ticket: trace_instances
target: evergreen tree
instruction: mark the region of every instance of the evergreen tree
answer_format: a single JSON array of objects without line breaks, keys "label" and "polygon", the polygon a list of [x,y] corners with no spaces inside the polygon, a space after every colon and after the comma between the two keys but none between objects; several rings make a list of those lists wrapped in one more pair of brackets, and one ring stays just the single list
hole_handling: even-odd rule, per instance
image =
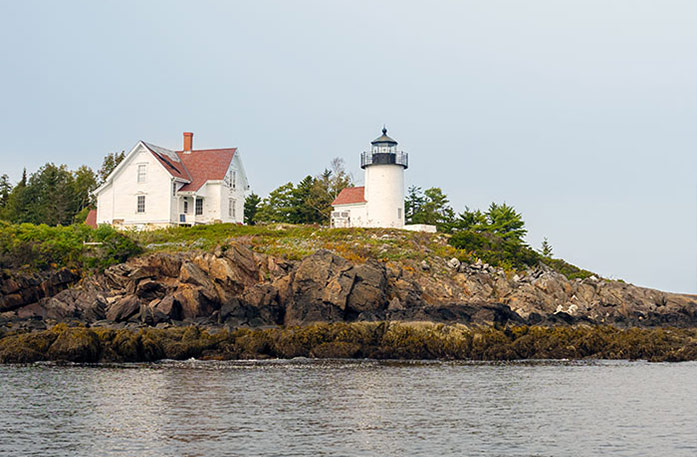
[{"label": "evergreen tree", "polygon": [[10,222],[16,223],[31,222],[28,212],[28,208],[30,200],[27,190],[27,176],[26,169],[24,169],[21,180],[19,182],[10,192],[2,212],[2,218]]},{"label": "evergreen tree", "polygon": [[551,244],[549,243],[547,238],[545,237],[542,242],[540,251],[539,251],[543,256],[547,258],[551,258],[553,254],[553,250]]},{"label": "evergreen tree", "polygon": [[499,204],[492,202],[486,214],[488,225],[487,231],[494,233],[506,240],[521,242],[527,233],[527,231],[524,227],[524,222],[520,213],[517,213],[513,207],[509,206],[505,203]]},{"label": "evergreen tree", "polygon": [[270,193],[268,197],[264,198],[260,205],[256,217],[256,221],[269,222],[291,222],[291,218],[294,196],[293,194],[294,188],[293,182],[289,182],[277,188]]},{"label": "evergreen tree", "polygon": [[65,165],[56,166],[52,163],[48,163],[30,176],[26,189],[29,201],[27,209],[27,221],[37,224],[44,223],[50,225],[67,225],[72,224],[75,214],[80,210],[78,198],[75,192],[75,178]]},{"label": "evergreen tree", "polygon": [[410,186],[407,195],[405,199],[405,220],[407,224],[414,223],[414,215],[419,213],[421,210],[421,208],[425,201],[421,187],[414,186]]},{"label": "evergreen tree", "polygon": [[91,168],[83,165],[73,172],[74,186],[74,191],[77,202],[77,210],[78,212],[85,208],[89,208],[94,207],[95,203],[94,199],[93,192],[97,187],[97,176]]},{"label": "evergreen tree", "polygon": [[100,185],[104,183],[108,177],[118,165],[122,162],[125,157],[125,152],[123,151],[119,153],[109,153],[104,157],[102,165],[97,173],[98,175],[98,184]]},{"label": "evergreen tree", "polygon": [[8,174],[3,174],[0,178],[0,212],[4,208],[8,200],[10,193],[12,190],[12,186],[10,183]]},{"label": "evergreen tree", "polygon": [[469,207],[465,207],[465,211],[459,214],[453,225],[453,229],[460,230],[485,231],[487,226],[487,218],[485,214],[479,210],[470,210]]},{"label": "evergreen tree", "polygon": [[261,202],[261,198],[253,192],[248,196],[246,197],[244,205],[244,222],[249,225],[255,225],[256,221],[256,216]]},{"label": "evergreen tree", "polygon": [[330,219],[332,208],[331,204],[338,195],[343,189],[352,185],[352,179],[349,173],[345,171],[343,159],[335,158],[330,162],[330,166],[319,175],[314,178],[313,184],[305,203],[317,213],[312,218],[312,222],[324,224],[328,224]]},{"label": "evergreen tree", "polygon": [[435,225],[439,231],[448,231],[455,218],[455,214],[453,210],[449,205],[449,201],[447,197],[440,188],[428,188],[421,196],[419,188],[411,187],[404,206],[409,206],[409,216],[407,220],[411,223],[418,224],[422,224]]},{"label": "evergreen tree", "polygon": [[468,231],[495,235],[503,240],[516,244],[524,244],[523,239],[527,233],[521,213],[517,213],[513,207],[506,204],[499,204],[492,202],[487,211],[483,212],[479,210],[470,210],[467,206],[464,212],[460,213],[452,225],[453,230],[458,231]]}]

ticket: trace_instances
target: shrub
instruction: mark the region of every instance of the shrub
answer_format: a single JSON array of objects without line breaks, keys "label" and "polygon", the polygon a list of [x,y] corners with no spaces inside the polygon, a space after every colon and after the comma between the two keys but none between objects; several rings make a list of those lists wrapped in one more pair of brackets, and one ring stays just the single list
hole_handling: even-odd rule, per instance
[{"label": "shrub", "polygon": [[[77,224],[69,226],[55,226],[26,224],[11,224],[0,221],[0,268],[14,269],[23,267],[35,270],[43,270],[57,267],[80,268],[104,268],[110,265],[124,261],[142,251],[132,239],[108,226],[103,226],[95,230],[83,224]],[[94,246],[84,244],[88,242],[102,243]]]},{"label": "shrub", "polygon": [[523,269],[537,265],[541,259],[540,255],[530,248],[515,240],[506,240],[494,234],[464,230],[456,233],[450,238],[449,243],[456,248],[468,252],[472,252],[482,260],[494,266],[498,266],[507,269]]}]

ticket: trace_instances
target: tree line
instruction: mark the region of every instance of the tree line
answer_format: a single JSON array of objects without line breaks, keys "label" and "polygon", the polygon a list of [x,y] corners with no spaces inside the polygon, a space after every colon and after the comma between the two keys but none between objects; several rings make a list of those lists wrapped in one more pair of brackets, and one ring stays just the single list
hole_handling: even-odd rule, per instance
[{"label": "tree line", "polygon": [[99,170],[95,171],[84,165],[72,171],[64,164],[47,163],[30,175],[24,170],[21,179],[13,186],[7,174],[0,175],[0,219],[13,223],[22,223],[45,224],[53,226],[84,222],[90,208],[95,206],[93,191],[101,184],[125,156],[124,152],[107,154]]},{"label": "tree line", "polygon": [[289,182],[280,186],[269,193],[267,197],[262,199],[255,193],[250,194],[245,201],[245,223],[250,224],[275,222],[297,224],[316,224],[325,225],[329,224],[333,201],[344,188],[352,186],[353,182],[351,175],[346,171],[343,160],[339,158],[334,158],[326,169],[316,176],[308,175],[296,184]]}]

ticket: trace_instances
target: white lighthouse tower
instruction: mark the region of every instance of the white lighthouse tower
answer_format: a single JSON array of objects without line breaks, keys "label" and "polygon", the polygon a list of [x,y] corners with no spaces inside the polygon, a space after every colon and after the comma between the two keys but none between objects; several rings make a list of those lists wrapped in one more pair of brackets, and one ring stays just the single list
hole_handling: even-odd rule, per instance
[{"label": "white lighthouse tower", "polygon": [[364,171],[365,182],[366,216],[366,227],[377,227],[400,228],[404,227],[404,172],[408,165],[408,157],[406,153],[397,150],[397,141],[387,136],[387,129],[383,127],[381,136],[372,141],[370,150],[361,154],[361,167]]},{"label": "white lighthouse tower", "polygon": [[333,227],[369,227],[404,228],[404,172],[408,165],[408,154],[397,150],[397,141],[387,136],[387,128],[382,128],[382,135],[371,142],[370,150],[361,153],[361,167],[364,171],[364,186],[344,189],[337,197],[332,204],[334,208],[332,214],[331,223]]}]

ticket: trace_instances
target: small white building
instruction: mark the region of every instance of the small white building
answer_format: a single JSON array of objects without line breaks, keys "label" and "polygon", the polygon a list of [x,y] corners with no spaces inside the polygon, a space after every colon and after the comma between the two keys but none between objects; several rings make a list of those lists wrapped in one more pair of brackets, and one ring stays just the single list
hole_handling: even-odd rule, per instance
[{"label": "small white building", "polygon": [[193,133],[185,131],[182,150],[176,151],[139,141],[95,192],[97,201],[96,218],[92,219],[98,224],[109,224],[120,227],[141,229],[183,225],[207,224],[220,222],[243,223],[245,193],[250,186],[237,148],[194,150],[193,145]]},{"label": "small white building", "polygon": [[361,154],[361,167],[364,171],[364,186],[347,188],[341,191],[332,204],[331,227],[368,227],[405,228],[404,209],[404,172],[408,167],[408,154],[397,150],[397,141],[387,136],[387,129],[383,128],[381,136],[371,142],[370,150]]}]

